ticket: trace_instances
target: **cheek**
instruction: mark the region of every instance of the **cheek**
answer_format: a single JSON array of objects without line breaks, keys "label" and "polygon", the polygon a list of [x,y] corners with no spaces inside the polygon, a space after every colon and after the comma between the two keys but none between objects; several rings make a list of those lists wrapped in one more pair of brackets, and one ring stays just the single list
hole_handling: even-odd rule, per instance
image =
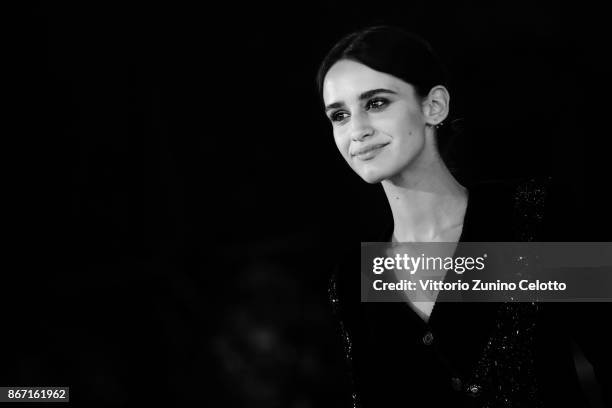
[{"label": "cheek", "polygon": [[423,126],[421,116],[415,113],[411,113],[406,115],[399,121],[395,124],[398,133],[407,138],[414,137],[416,133],[419,133],[419,129]]},{"label": "cheek", "polygon": [[341,131],[334,131],[334,139],[337,147],[343,157],[348,158],[348,153],[350,145],[350,141],[348,137],[345,136],[347,135],[343,135]]},{"label": "cheek", "polygon": [[424,138],[424,129],[423,131],[424,124],[418,114],[407,115],[402,121],[395,124],[394,135],[401,140],[398,141],[403,145],[409,145],[420,144]]}]

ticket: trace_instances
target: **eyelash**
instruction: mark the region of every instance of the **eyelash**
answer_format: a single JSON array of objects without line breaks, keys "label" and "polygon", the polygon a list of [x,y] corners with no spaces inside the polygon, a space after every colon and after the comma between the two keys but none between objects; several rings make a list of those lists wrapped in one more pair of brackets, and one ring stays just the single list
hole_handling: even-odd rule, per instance
[{"label": "eyelash", "polygon": [[[365,107],[369,107],[369,109],[373,109],[378,110],[383,108],[387,106],[389,102],[386,98],[374,98],[370,100],[369,100]],[[371,105],[374,103],[380,103],[380,105],[378,106],[372,107]]]},{"label": "eyelash", "polygon": [[[368,111],[372,109],[376,111],[384,109],[390,102],[386,98],[382,98],[377,98],[369,99],[365,106]],[[333,122],[340,122],[346,118],[346,116],[342,118],[337,117],[342,114],[348,113],[344,111],[335,111],[330,116],[330,120]],[[377,106],[373,106],[376,102]]]}]

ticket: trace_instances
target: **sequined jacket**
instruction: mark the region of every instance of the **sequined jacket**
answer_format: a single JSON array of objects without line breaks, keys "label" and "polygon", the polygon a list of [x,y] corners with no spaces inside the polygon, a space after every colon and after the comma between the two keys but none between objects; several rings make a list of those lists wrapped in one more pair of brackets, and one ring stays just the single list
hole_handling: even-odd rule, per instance
[{"label": "sequined jacket", "polygon": [[[359,293],[359,246],[355,244],[355,250],[343,257],[330,279],[329,296],[337,320],[345,358],[352,385],[350,404],[355,407],[579,407],[587,404],[575,367],[573,348],[576,343],[592,363],[609,405],[612,387],[611,374],[610,334],[606,334],[611,303],[436,303],[427,324],[405,303],[360,303]],[[468,186],[469,195],[461,242],[578,241],[563,209],[550,210],[547,204],[555,193],[551,179],[537,179],[519,183],[485,183]],[[381,241],[390,237],[392,229],[388,227],[381,236]]]}]

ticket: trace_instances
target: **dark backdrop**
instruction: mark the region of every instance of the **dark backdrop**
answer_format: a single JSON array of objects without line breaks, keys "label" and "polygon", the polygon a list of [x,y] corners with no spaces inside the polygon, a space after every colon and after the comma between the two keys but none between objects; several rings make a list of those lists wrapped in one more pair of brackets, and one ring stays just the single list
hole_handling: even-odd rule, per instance
[{"label": "dark backdrop", "polygon": [[580,203],[577,211],[566,215],[589,227],[591,240],[609,240],[607,149],[609,105],[605,12],[583,3],[517,1],[495,6],[485,2],[305,2],[199,4],[112,2],[43,3],[30,8],[27,25],[14,33],[21,73],[16,80],[25,117],[11,139],[9,180],[16,180],[17,193],[7,195],[16,210],[8,214],[18,225],[9,237],[19,261],[6,270],[4,298],[10,323],[2,382],[11,385],[70,385],[75,406],[133,406],[138,401],[177,404],[200,401],[204,406],[303,407],[337,406],[347,385],[326,298],[326,284],[332,259],[345,245],[367,239],[389,215],[380,186],[368,186],[352,173],[336,150],[330,128],[319,106],[314,80],[318,62],[341,35],[371,23],[397,24],[428,38],[453,73],[451,108],[464,127],[452,150],[462,174],[487,180],[550,174],[567,185],[567,195]]}]

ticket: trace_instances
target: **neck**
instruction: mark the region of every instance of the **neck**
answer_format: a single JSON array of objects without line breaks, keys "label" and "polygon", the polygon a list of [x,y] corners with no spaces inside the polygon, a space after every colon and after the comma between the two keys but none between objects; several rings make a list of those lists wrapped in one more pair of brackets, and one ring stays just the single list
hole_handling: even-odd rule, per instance
[{"label": "neck", "polygon": [[467,204],[467,191],[452,175],[437,153],[433,154],[430,159],[416,164],[406,169],[396,176],[382,182],[392,212],[394,223],[393,239],[402,242],[424,242],[457,241],[461,232]]}]

